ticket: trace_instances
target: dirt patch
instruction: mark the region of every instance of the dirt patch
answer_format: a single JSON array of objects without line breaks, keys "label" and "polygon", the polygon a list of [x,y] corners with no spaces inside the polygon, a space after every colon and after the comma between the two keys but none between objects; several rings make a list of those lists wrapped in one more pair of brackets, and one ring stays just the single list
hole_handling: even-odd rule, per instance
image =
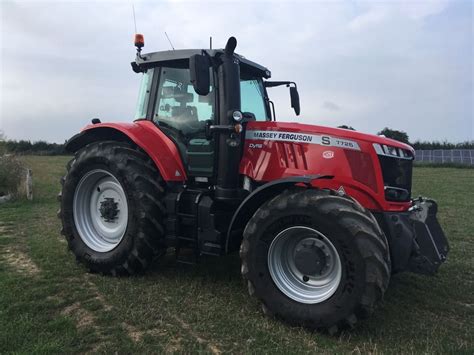
[{"label": "dirt patch", "polygon": [[181,342],[181,338],[171,338],[166,345],[164,352],[167,354],[175,354],[183,351],[182,348]]},{"label": "dirt patch", "polygon": [[10,224],[6,224],[0,223],[0,237],[4,237],[11,236],[12,233],[13,235],[13,226]]},{"label": "dirt patch", "polygon": [[77,327],[79,329],[93,326],[94,328],[95,319],[92,313],[82,307],[80,303],[78,302],[66,307],[61,313],[64,317],[65,316],[73,318],[76,322]]},{"label": "dirt patch", "polygon": [[144,334],[144,331],[141,331],[131,325],[126,323],[122,323],[122,326],[125,330],[132,341],[137,342],[141,341],[142,338]]},{"label": "dirt patch", "polygon": [[159,328],[154,328],[145,330],[141,330],[130,324],[123,322],[122,325],[123,328],[127,333],[130,339],[135,342],[139,342],[142,340],[144,336],[149,335],[153,337],[161,336],[166,335],[167,331],[165,329]]},{"label": "dirt patch", "polygon": [[198,334],[192,329],[191,325],[187,323],[180,318],[174,314],[173,319],[177,321],[180,326],[186,331],[188,332],[188,334],[192,336],[198,343],[207,345],[208,348],[211,353],[216,354],[221,354],[222,352],[216,345],[209,341],[205,339]]},{"label": "dirt patch", "polygon": [[113,308],[106,300],[103,294],[99,291],[97,287],[91,280],[92,275],[86,274],[85,276],[86,284],[93,292],[95,294],[94,299],[95,299],[101,304],[102,308],[106,311],[111,311]]},{"label": "dirt patch", "polygon": [[34,276],[40,273],[40,269],[31,259],[27,254],[21,251],[10,248],[6,248],[2,250],[0,256],[0,260],[4,261],[18,272],[27,275]]}]

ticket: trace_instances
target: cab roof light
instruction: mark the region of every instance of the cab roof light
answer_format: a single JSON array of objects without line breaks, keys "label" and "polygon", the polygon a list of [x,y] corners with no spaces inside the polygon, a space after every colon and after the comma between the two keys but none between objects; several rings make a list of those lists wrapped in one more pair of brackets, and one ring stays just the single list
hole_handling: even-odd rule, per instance
[{"label": "cab roof light", "polygon": [[134,44],[137,49],[137,50],[140,54],[142,48],[144,47],[144,38],[143,34],[136,33],[134,37]]}]

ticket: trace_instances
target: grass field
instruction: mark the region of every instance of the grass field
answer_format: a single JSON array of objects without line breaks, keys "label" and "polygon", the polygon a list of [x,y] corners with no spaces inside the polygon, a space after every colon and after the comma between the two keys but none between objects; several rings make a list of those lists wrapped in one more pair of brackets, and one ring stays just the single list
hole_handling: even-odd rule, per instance
[{"label": "grass field", "polygon": [[75,262],[59,233],[60,223],[56,216],[58,205],[56,198],[59,188],[58,179],[63,173],[67,157],[26,157],[25,161],[33,170],[35,197],[33,202],[21,201],[0,205],[0,353],[46,353],[107,352],[130,353],[192,352],[283,353],[474,353],[474,217],[473,213],[474,169],[414,168],[414,193],[432,197],[439,202],[439,218],[451,244],[450,256],[436,277],[425,277],[406,273],[393,276],[383,305],[370,319],[360,323],[357,329],[334,337],[287,326],[263,316],[256,302],[249,298],[240,278],[238,255],[204,260],[196,266],[177,266],[171,258],[156,263],[148,273],[139,277],[115,278],[89,274]]}]

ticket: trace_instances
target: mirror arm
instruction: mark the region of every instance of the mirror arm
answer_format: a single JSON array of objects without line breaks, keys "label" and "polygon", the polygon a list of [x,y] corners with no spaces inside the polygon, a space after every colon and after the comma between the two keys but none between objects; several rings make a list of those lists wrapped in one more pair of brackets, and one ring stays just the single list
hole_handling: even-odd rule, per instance
[{"label": "mirror arm", "polygon": [[288,87],[291,85],[294,85],[295,89],[297,87],[296,83],[291,81],[264,81],[263,83],[266,88],[275,87],[285,85]]},{"label": "mirror arm", "polygon": [[268,99],[268,102],[271,107],[272,111],[273,121],[276,121],[276,117],[275,108],[273,101],[272,101]]}]

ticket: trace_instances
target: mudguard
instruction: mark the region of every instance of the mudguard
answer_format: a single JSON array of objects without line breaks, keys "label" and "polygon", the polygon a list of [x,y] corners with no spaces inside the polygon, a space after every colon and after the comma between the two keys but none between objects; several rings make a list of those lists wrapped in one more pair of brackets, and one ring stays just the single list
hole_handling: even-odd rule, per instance
[{"label": "mudguard", "polygon": [[296,185],[301,184],[307,187],[311,187],[311,182],[317,179],[331,179],[333,176],[313,175],[307,175],[303,176],[296,176],[284,178],[272,181],[257,188],[244,199],[235,212],[231,220],[228,230],[226,240],[225,249],[227,253],[238,250],[241,239],[241,232],[245,227],[246,224],[260,206],[266,201],[280,193],[286,189]]},{"label": "mudguard", "polygon": [[153,161],[160,172],[165,181],[184,181],[187,179],[185,169],[177,147],[153,122],[146,120],[139,120],[132,123],[104,123],[89,125],[84,128],[81,133],[77,134],[67,141],[66,145],[66,149],[70,152],[74,153],[86,145],[94,142],[108,140],[127,141],[136,145],[146,152]]}]

